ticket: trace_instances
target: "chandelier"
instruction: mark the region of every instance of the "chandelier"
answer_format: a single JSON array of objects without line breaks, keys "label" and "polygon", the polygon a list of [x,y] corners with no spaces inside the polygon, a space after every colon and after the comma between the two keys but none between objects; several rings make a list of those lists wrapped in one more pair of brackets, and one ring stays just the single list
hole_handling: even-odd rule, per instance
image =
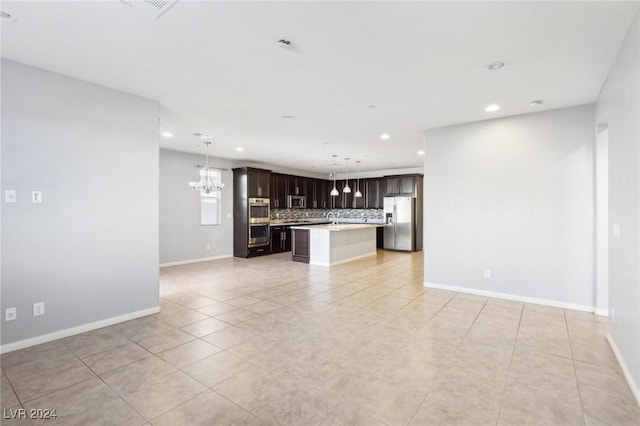
[{"label": "chandelier", "polygon": [[221,182],[215,182],[210,173],[208,173],[212,170],[209,166],[208,152],[211,141],[203,141],[206,146],[206,164],[203,170],[200,171],[200,182],[188,182],[188,184],[191,188],[204,194],[209,194],[216,191],[220,191],[225,185]]}]

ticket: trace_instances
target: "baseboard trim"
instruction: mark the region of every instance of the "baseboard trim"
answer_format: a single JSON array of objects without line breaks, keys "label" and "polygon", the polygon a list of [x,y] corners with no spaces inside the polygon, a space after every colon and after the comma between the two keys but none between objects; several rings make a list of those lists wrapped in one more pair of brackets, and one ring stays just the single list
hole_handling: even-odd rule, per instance
[{"label": "baseboard trim", "polygon": [[202,258],[190,259],[181,261],[177,261],[173,262],[163,263],[159,265],[160,268],[174,266],[189,264],[221,259],[230,258],[234,256],[231,254],[226,254],[224,255]]},{"label": "baseboard trim", "polygon": [[346,263],[360,259],[377,255],[377,251],[375,252],[374,252],[358,256],[343,260],[335,262],[327,263],[313,262],[309,262],[310,265],[329,267],[338,265]]},{"label": "baseboard trim", "polygon": [[615,342],[609,332],[607,332],[607,340],[619,364],[632,393],[636,400],[636,401],[640,407],[640,389],[633,379],[633,378]]},{"label": "baseboard trim", "polygon": [[595,308],[594,311],[595,314],[601,316],[609,316],[608,309],[604,308],[605,309]]},{"label": "baseboard trim", "polygon": [[63,338],[79,334],[134,319],[157,313],[160,311],[160,306],[142,310],[81,325],[30,338],[25,339],[5,344],[0,346],[0,354],[2,354]]},{"label": "baseboard trim", "polygon": [[427,282],[424,282],[424,287],[446,290],[483,296],[522,302],[562,308],[590,312],[594,312],[594,306],[575,304],[545,299],[534,298],[525,296],[514,295],[507,293],[496,292],[463,287],[452,285]]}]

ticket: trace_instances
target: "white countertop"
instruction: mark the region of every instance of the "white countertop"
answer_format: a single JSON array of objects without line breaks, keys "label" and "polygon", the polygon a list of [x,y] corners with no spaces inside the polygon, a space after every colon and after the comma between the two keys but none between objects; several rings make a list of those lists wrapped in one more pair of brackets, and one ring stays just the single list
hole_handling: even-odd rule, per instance
[{"label": "white countertop", "polygon": [[352,223],[341,223],[337,224],[304,225],[291,226],[292,229],[320,230],[335,231],[350,231],[380,227],[384,227],[384,224],[368,223],[358,223],[360,224]]}]

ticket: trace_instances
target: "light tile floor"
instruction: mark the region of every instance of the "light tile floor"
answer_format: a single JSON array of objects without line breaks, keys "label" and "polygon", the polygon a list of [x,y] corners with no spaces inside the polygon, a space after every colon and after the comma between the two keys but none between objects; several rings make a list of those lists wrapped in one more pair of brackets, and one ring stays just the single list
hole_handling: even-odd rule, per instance
[{"label": "light tile floor", "polygon": [[[229,259],[161,269],[161,310],[158,314],[3,355],[1,385],[3,417],[11,416],[8,409],[56,409],[57,419],[33,423],[69,425],[248,425],[271,424],[294,425],[438,425],[447,424],[526,425],[640,424],[640,411],[605,340],[606,320],[587,313],[423,288],[422,254],[379,252],[378,256],[327,269],[291,262],[288,253],[252,259]],[[3,420],[2,425],[30,424],[28,420]]]}]

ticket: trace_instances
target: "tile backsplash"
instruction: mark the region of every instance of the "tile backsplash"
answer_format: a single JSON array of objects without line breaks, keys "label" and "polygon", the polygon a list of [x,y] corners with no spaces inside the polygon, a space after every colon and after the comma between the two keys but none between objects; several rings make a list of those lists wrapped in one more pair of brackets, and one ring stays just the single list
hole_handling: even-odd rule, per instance
[{"label": "tile backsplash", "polygon": [[332,212],[336,215],[338,221],[345,222],[355,222],[384,223],[383,209],[297,209],[272,209],[270,215],[272,220],[276,221],[279,220],[312,219],[326,219],[327,213]]}]

